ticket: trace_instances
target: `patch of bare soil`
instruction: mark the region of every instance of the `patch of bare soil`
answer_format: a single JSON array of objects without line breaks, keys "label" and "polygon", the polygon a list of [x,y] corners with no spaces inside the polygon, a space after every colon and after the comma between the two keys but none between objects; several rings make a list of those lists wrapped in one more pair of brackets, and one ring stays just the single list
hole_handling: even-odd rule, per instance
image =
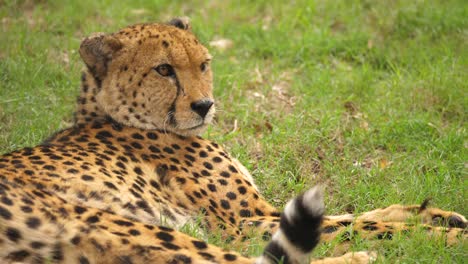
[{"label": "patch of bare soil", "polygon": [[254,102],[254,110],[257,112],[266,113],[267,116],[278,117],[292,113],[298,99],[291,91],[291,85],[293,77],[296,72],[295,70],[287,71],[283,72],[278,78],[271,77],[270,69],[261,69],[257,67],[253,70],[253,75],[250,82],[247,83],[246,97]]}]

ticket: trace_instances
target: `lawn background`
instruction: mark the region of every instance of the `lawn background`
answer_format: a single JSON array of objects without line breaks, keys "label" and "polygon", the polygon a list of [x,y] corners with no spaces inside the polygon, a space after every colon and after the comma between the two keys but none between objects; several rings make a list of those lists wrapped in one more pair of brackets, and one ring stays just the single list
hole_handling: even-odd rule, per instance
[{"label": "lawn background", "polygon": [[[218,112],[215,124],[203,136],[220,142],[251,171],[266,198],[280,208],[289,198],[317,183],[325,185],[327,213],[332,214],[365,211],[395,203],[418,203],[431,196],[433,205],[468,215],[467,140],[466,114],[468,103],[468,5],[464,0],[424,1],[363,1],[347,0],[325,1],[133,1],[39,1],[22,1],[0,0],[0,153],[38,144],[52,132],[70,125],[82,65],[77,52],[81,39],[93,32],[112,32],[128,24],[155,21],[168,21],[172,16],[191,16],[194,31],[207,47],[212,40],[229,39],[233,45],[224,50],[211,46]],[[396,237],[391,241],[370,242],[358,240],[350,246],[354,250],[377,249],[385,263],[463,263],[468,257],[467,244],[448,248],[439,240],[428,240],[421,230],[409,238]],[[314,252],[314,256],[328,256],[334,253],[334,243],[321,246]],[[244,252],[257,255],[263,246],[253,243]],[[211,242],[224,246],[215,238],[210,238]]]}]

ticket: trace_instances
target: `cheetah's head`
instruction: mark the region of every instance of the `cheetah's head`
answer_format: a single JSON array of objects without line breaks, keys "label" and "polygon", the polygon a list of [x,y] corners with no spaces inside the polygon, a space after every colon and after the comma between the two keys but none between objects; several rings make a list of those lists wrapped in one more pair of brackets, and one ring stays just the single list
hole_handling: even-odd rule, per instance
[{"label": "cheetah's head", "polygon": [[160,129],[170,131],[180,135],[196,135],[202,133],[213,118],[215,112],[214,101],[212,93],[212,73],[210,67],[211,57],[207,50],[190,31],[190,26],[186,18],[174,19],[167,24],[141,24],[127,27],[114,34],[97,33],[83,40],[80,47],[80,54],[88,69],[94,78],[98,87],[95,98],[99,108],[119,123],[144,129]]}]

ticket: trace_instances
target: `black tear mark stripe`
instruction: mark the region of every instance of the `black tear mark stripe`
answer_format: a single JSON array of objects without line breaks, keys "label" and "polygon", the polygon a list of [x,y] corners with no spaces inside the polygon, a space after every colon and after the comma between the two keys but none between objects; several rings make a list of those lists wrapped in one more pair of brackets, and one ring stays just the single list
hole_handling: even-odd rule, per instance
[{"label": "black tear mark stripe", "polygon": [[174,76],[175,82],[177,89],[176,97],[172,103],[168,110],[168,114],[169,122],[171,125],[176,126],[177,125],[177,121],[175,117],[176,105],[176,103],[180,95],[181,94],[185,95],[185,92],[183,88],[180,83],[176,73],[174,71]]},{"label": "black tear mark stripe", "polygon": [[168,113],[168,120],[170,125],[176,126],[177,124],[177,120],[176,122],[175,115],[176,107],[175,103],[177,99],[177,95],[174,101],[169,108]]},{"label": "black tear mark stripe", "polygon": [[174,77],[176,82],[177,92],[176,100],[178,96],[182,93],[182,95],[185,95],[185,91],[181,84],[180,83],[180,82],[174,70]]}]

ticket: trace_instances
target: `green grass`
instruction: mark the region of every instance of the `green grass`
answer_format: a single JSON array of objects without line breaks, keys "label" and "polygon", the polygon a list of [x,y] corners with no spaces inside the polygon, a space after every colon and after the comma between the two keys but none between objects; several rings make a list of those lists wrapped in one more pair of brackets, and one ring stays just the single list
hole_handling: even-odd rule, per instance
[{"label": "green grass", "polygon": [[[318,1],[248,1],[196,1],[190,4],[185,1],[82,1],[0,0],[0,153],[38,144],[49,134],[69,124],[79,83],[79,71],[82,66],[77,51],[81,39],[92,32],[102,31],[111,32],[131,23],[166,20],[175,16],[186,15],[191,17],[194,31],[205,44],[218,37],[231,39],[235,45],[226,51],[211,49],[214,56],[215,88],[219,111],[216,123],[204,136],[221,143],[251,170],[265,196],[275,205],[283,206],[287,199],[317,183],[326,186],[326,202],[328,213],[337,214],[352,211],[360,212],[395,203],[418,203],[431,196],[434,205],[468,215],[467,140],[468,56],[467,52],[468,6],[463,0],[425,1],[360,1],[352,0]],[[468,257],[466,244],[448,248],[438,241],[428,240],[426,236],[415,234],[411,239],[397,238],[392,241],[373,243],[358,241],[351,246],[353,250],[374,249],[386,258],[380,261],[387,263],[463,263]],[[316,256],[332,255],[334,245],[322,245],[314,252]],[[261,252],[261,246],[252,246],[246,251],[253,254]]]}]

